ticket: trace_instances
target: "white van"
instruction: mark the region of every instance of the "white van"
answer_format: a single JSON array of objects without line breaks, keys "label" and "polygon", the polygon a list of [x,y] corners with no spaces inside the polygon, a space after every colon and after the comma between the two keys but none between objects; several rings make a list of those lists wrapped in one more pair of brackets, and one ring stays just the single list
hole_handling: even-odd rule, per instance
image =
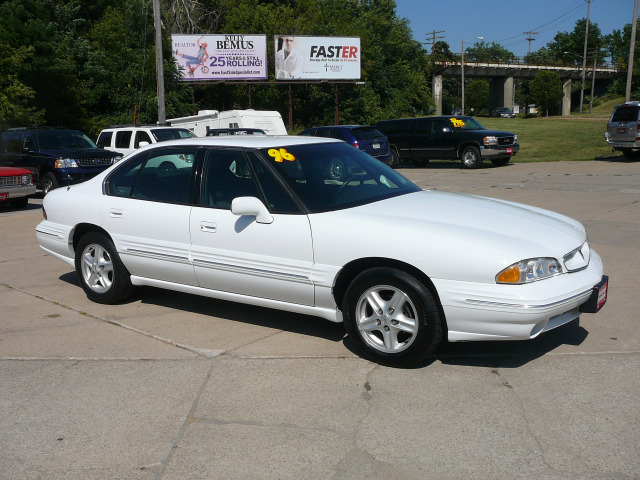
[{"label": "white van", "polygon": [[209,129],[230,128],[255,128],[263,130],[268,135],[287,135],[287,131],[285,127],[280,113],[276,111],[261,111],[249,109],[247,110],[231,110],[227,111],[207,110],[203,110],[199,111],[198,115],[192,116],[169,119],[167,121],[170,125],[180,127],[187,128],[199,137],[207,136]]},{"label": "white van", "polygon": [[96,143],[99,147],[126,155],[143,146],[160,142],[165,141],[183,138],[190,138],[196,136],[192,132],[185,128],[180,128],[168,126],[150,125],[115,125],[102,130],[97,139]]}]

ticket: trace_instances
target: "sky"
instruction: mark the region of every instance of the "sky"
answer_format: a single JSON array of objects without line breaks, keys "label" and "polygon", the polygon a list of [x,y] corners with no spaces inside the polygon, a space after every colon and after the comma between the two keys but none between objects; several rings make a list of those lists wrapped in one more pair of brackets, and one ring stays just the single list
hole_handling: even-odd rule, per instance
[{"label": "sky", "polygon": [[[427,42],[427,32],[440,31],[436,36],[447,42],[453,52],[459,53],[461,49],[461,42],[465,41],[465,48],[481,41],[476,37],[484,37],[484,41],[498,43],[518,56],[527,55],[529,44],[525,31],[539,32],[531,43],[531,52],[547,45],[559,31],[572,32],[576,21],[587,16],[587,0],[535,0],[531,1],[509,0],[396,0],[398,16],[408,18],[415,39],[422,43]],[[620,30],[633,19],[634,0],[591,0],[590,21],[597,23],[603,35],[611,33],[615,28]]]}]

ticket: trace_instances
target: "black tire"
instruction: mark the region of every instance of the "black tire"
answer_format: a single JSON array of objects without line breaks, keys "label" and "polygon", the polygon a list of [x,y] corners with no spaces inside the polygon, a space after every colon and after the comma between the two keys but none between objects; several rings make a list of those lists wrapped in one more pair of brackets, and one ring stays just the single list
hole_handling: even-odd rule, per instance
[{"label": "black tire", "polygon": [[59,187],[58,181],[53,173],[48,172],[43,175],[41,183],[42,187],[43,195],[45,195],[51,191]]},{"label": "black tire", "polygon": [[462,164],[462,167],[468,169],[475,169],[480,167],[482,163],[482,159],[478,148],[474,146],[468,146],[463,149],[460,155],[460,159]]},{"label": "black tire", "polygon": [[510,162],[511,158],[509,157],[505,157],[501,158],[491,159],[491,163],[495,166],[504,166],[508,164]]},{"label": "black tire", "polygon": [[75,254],[75,266],[79,281],[88,298],[94,302],[105,304],[114,304],[129,297],[132,293],[134,288],[131,283],[129,273],[121,261],[112,241],[104,235],[97,232],[89,232],[82,237],[78,243]]},{"label": "black tire", "polygon": [[[421,362],[436,350],[442,339],[442,322],[436,303],[428,289],[414,277],[400,270],[388,268],[373,268],[358,275],[351,283],[344,298],[343,309],[345,329],[356,346],[366,357],[375,362],[392,367],[411,367]],[[380,310],[376,312],[370,303],[374,299],[381,302],[378,306]]]},{"label": "black tire", "polygon": [[11,199],[9,201],[10,205],[15,208],[24,208],[27,206],[28,202],[28,198],[29,197],[25,196],[24,197],[20,197]]},{"label": "black tire", "polygon": [[389,151],[391,151],[391,156],[392,158],[391,163],[389,166],[393,168],[396,168],[400,163],[400,159],[398,153],[393,148]]}]

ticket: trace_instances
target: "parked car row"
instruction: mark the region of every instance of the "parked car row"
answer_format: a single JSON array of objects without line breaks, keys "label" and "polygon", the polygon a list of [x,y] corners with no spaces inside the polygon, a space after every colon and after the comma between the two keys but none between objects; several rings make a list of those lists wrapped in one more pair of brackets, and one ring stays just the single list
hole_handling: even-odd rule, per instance
[{"label": "parked car row", "polygon": [[[170,140],[192,138],[196,135],[185,127],[149,125],[117,125],[102,130],[95,144],[81,131],[51,127],[10,129],[0,135],[0,166],[13,166],[27,169],[31,174],[33,183],[46,194],[50,191],[63,185],[71,185],[82,182],[98,174],[125,156],[145,146]],[[418,165],[424,164],[431,159],[460,159],[464,168],[478,168],[486,158],[496,165],[506,165],[518,151],[517,135],[508,132],[488,131],[473,118],[460,116],[445,117],[427,117],[381,121],[376,126],[358,125],[340,125],[316,127],[301,131],[299,135],[339,139],[364,151],[383,163],[392,167],[398,166],[401,161],[411,161]],[[265,135],[265,131],[257,128],[209,128],[207,136],[250,135]]]}]

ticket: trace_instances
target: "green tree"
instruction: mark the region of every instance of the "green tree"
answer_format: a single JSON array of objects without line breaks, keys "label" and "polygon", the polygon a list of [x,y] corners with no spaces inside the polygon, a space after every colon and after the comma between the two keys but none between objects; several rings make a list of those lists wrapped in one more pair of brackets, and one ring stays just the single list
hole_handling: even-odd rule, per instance
[{"label": "green tree", "polygon": [[465,107],[469,110],[467,111],[474,115],[487,114],[489,106],[489,82],[485,79],[474,79],[465,87]]},{"label": "green tree", "polygon": [[535,103],[544,107],[546,116],[549,116],[549,108],[559,104],[563,96],[562,87],[562,81],[558,73],[544,70],[538,73],[535,78],[530,81],[530,96]]},{"label": "green tree", "polygon": [[[564,65],[582,65],[582,58],[584,49],[584,45],[586,24],[586,17],[577,21],[572,32],[558,32],[555,36],[553,41],[547,44],[547,48],[555,60],[561,60]],[[587,51],[599,50],[603,46],[604,40],[602,36],[601,31],[597,23],[590,22],[587,45]]]},{"label": "green tree", "polygon": [[465,61],[488,63],[507,63],[514,62],[517,57],[510,51],[495,42],[487,43],[489,42],[480,41],[482,42],[477,42],[471,47],[465,49]]}]

